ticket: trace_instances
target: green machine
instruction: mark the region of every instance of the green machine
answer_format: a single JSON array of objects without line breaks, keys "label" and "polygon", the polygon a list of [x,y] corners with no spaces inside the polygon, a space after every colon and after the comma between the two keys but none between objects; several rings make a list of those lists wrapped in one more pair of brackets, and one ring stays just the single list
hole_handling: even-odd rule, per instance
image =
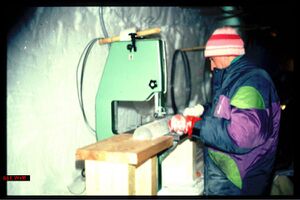
[{"label": "green machine", "polygon": [[163,96],[166,92],[167,88],[167,81],[166,66],[165,49],[163,41],[158,39],[137,39],[132,37],[132,41],[124,41],[111,43],[111,45],[109,53],[98,89],[96,97],[96,136],[98,141],[108,138],[116,134],[113,128],[115,120],[114,118],[114,114],[116,107],[118,101],[148,101],[154,97],[154,101],[155,117],[162,117],[166,114],[162,105],[163,101]]}]

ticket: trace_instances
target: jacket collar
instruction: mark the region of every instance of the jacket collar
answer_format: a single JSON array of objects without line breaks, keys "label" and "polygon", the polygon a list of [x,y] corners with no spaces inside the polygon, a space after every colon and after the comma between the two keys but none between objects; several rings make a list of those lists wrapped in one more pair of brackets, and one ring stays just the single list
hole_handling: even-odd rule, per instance
[{"label": "jacket collar", "polygon": [[225,79],[228,75],[230,76],[236,73],[242,73],[249,70],[250,69],[255,67],[256,65],[247,59],[246,55],[242,55],[234,59],[228,67],[224,69],[223,79],[224,77]]},{"label": "jacket collar", "polygon": [[247,70],[253,66],[254,65],[249,64],[248,60],[246,59],[245,55],[243,55],[235,58],[227,68],[223,69],[215,69],[213,75],[214,73],[214,82],[213,80],[214,85],[219,86],[227,79],[230,79],[230,77],[237,73],[241,73],[246,70]]}]

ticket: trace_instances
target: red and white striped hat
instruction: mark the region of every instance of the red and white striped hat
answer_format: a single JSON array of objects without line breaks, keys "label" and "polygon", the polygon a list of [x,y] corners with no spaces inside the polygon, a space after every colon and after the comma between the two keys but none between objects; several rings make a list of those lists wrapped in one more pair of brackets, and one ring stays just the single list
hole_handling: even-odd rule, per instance
[{"label": "red and white striped hat", "polygon": [[205,57],[220,56],[229,56],[231,55],[236,56],[245,54],[244,43],[240,36],[234,28],[230,27],[223,27],[215,30],[211,36],[208,40],[205,48],[204,55]]}]

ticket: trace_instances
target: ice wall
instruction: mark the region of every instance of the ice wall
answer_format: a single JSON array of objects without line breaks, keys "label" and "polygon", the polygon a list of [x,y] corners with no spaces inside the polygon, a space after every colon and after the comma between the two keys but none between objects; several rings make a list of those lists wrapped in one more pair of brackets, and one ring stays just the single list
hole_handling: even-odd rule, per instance
[{"label": "ice wall", "polygon": [[[73,195],[67,188],[74,179],[80,175],[81,169],[75,162],[75,152],[77,148],[96,142],[95,136],[87,127],[84,122],[78,101],[76,87],[76,69],[80,55],[88,42],[97,37],[104,37],[100,24],[99,7],[40,7],[29,10],[26,17],[9,32],[7,44],[7,174],[28,174],[32,179],[28,182],[7,182],[7,195]],[[213,22],[212,17],[203,17],[197,9],[172,7],[103,7],[103,17],[109,37],[119,34],[121,30],[136,26],[140,30],[156,27],[162,28],[161,38],[166,41],[167,51],[168,72],[170,72],[171,60],[175,49],[203,45]],[[107,46],[94,45],[87,63],[83,88],[84,101],[87,117],[92,127],[95,127],[95,98],[98,85],[108,52]],[[189,54],[192,69],[193,89],[192,98],[194,102],[201,101],[198,92],[200,86],[204,63],[202,52],[198,52]],[[132,123],[136,122],[134,111],[124,112],[125,123]],[[168,97],[168,106],[170,102]]]}]

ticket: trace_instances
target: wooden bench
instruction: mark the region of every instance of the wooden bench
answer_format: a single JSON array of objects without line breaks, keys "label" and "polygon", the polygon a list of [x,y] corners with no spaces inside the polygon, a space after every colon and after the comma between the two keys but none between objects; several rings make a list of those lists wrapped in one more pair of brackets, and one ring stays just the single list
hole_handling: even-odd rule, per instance
[{"label": "wooden bench", "polygon": [[136,140],[132,138],[132,134],[127,134],[123,133],[84,147],[77,149],[76,154],[76,160],[85,160],[86,188],[86,195],[157,195],[157,154],[170,147],[173,145],[173,136],[162,136],[152,140]]}]

